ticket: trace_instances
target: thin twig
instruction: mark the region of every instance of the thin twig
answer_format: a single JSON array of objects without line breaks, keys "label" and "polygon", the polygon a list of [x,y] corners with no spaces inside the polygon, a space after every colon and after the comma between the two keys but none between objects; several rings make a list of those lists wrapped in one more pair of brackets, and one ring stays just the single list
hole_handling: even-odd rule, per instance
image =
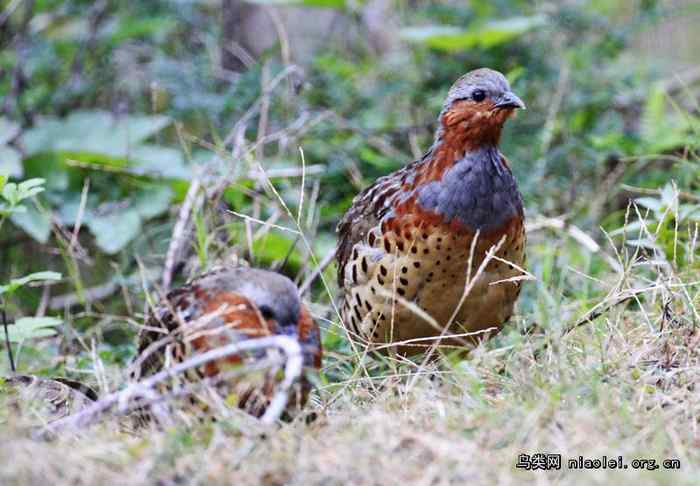
[{"label": "thin twig", "polygon": [[2,321],[4,329],[5,334],[6,348],[7,346],[9,360],[12,373],[16,373],[16,369],[13,356],[10,339],[9,338],[9,333],[8,326],[5,309],[3,308],[1,312],[2,316]]},{"label": "thin twig", "polygon": [[195,177],[189,188],[184,201],[179,211],[178,218],[174,227],[170,244],[167,252],[162,279],[162,283],[163,291],[166,292],[170,289],[177,257],[180,251],[182,244],[185,239],[186,229],[201,186],[199,177]]},{"label": "thin twig", "polygon": [[316,279],[334,259],[336,252],[334,247],[332,250],[327,253],[319,263],[312,273],[302,284],[299,288],[299,294],[302,296],[308,291],[313,283]]}]

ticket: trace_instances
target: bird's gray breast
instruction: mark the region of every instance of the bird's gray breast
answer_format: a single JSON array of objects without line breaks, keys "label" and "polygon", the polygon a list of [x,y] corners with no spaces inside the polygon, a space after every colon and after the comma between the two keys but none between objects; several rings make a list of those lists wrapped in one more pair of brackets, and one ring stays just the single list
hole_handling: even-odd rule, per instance
[{"label": "bird's gray breast", "polygon": [[457,161],[445,171],[441,180],[428,183],[418,188],[417,201],[424,209],[436,212],[448,223],[455,220],[473,230],[487,231],[497,229],[522,212],[522,200],[512,173],[502,162],[500,153],[494,146],[467,153],[463,158]]}]

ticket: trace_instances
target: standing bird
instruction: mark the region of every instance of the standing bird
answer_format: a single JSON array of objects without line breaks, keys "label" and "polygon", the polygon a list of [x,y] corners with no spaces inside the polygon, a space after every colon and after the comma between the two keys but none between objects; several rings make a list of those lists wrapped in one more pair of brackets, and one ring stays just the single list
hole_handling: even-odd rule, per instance
[{"label": "standing bird", "polygon": [[[286,335],[297,339],[302,349],[304,372],[317,372],[321,364],[321,348],[319,328],[300,299],[297,288],[288,278],[273,272],[240,266],[226,266],[209,272],[170,292],[159,306],[153,310],[138,338],[138,353],[132,365],[131,379],[140,380],[197,354],[240,341],[275,335]],[[262,370],[262,377],[252,373],[241,373],[241,365],[252,368],[266,356],[265,350],[252,353],[231,355],[205,364],[178,378],[188,386],[207,380],[218,395],[229,404],[233,403],[257,417],[263,414],[279,380],[272,371]],[[288,403],[288,407],[301,406],[306,402],[311,385],[305,374],[296,386]],[[204,390],[195,388],[187,395],[192,402],[202,402]],[[171,383],[162,388],[165,393],[175,388]]]},{"label": "standing bird", "polygon": [[[358,195],[338,226],[339,240],[337,251],[338,281],[343,293],[341,313],[345,326],[362,342],[372,345],[395,343],[395,349],[401,354],[415,354],[442,337],[499,328],[509,319],[520,290],[520,282],[513,278],[522,275],[518,268],[524,261],[525,232],[522,200],[508,163],[498,148],[502,127],[516,109],[526,106],[511,90],[506,78],[497,71],[483,68],[469,72],[457,80],[450,89],[441,111],[433,145],[422,158],[378,180]],[[500,243],[497,258],[489,261],[472,283],[467,280],[468,275],[475,276],[489,249]],[[473,339],[445,338],[440,343],[462,345],[473,343]]]}]

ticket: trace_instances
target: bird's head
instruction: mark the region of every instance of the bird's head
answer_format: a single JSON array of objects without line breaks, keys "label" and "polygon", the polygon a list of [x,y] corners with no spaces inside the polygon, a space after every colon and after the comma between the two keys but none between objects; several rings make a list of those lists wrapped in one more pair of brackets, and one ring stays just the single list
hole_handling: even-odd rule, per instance
[{"label": "bird's head", "polygon": [[236,280],[237,291],[248,299],[258,310],[263,318],[282,334],[293,335],[297,327],[301,309],[301,303],[297,289],[293,282],[286,277],[274,272],[250,268],[246,268],[241,273],[240,278]]},{"label": "bird's head", "polygon": [[443,106],[439,121],[440,125],[439,133],[443,138],[456,144],[470,146],[477,148],[482,145],[498,143],[503,124],[516,109],[525,109],[525,105],[521,99],[513,93],[507,80],[500,72],[486,68],[482,68],[469,72],[458,79],[450,89]]},{"label": "bird's head", "polygon": [[297,339],[301,345],[306,365],[321,365],[317,361],[320,357],[320,340],[317,327],[306,309],[302,304],[297,287],[289,278],[275,272],[245,267],[239,267],[220,274],[220,278],[224,279],[227,290],[240,294],[244,297],[255,307],[262,318],[267,324],[267,328],[272,330],[276,333],[293,337]]}]

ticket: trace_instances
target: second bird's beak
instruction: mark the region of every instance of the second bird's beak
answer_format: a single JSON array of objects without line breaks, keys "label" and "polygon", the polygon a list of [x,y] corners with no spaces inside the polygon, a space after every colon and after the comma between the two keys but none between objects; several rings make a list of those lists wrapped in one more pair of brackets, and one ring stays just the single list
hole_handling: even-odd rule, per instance
[{"label": "second bird's beak", "polygon": [[502,109],[506,108],[519,109],[526,109],[524,102],[517,96],[513,93],[509,91],[505,93],[497,99],[493,109]]}]

